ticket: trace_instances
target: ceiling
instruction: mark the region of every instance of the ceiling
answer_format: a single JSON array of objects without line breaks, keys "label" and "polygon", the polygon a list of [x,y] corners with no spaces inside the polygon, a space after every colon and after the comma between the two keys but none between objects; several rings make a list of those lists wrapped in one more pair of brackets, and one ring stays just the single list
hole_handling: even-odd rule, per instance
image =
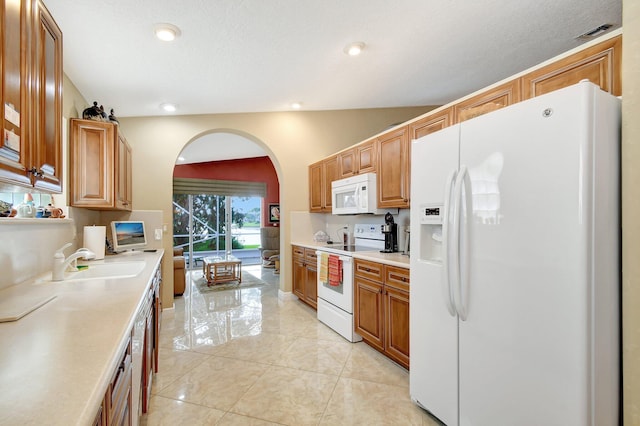
[{"label": "ceiling", "polygon": [[[43,0],[63,31],[65,72],[89,102],[97,101],[120,117],[165,115],[159,104],[169,102],[179,105],[175,114],[195,114],[286,111],[292,102],[302,102],[302,110],[327,110],[434,105],[444,104],[530,67],[587,41],[576,37],[605,23],[613,24],[612,30],[621,26],[622,0],[490,0],[474,1],[452,0],[186,0],[181,2],[165,0]],[[174,42],[164,42],[153,37],[154,24],[168,22],[180,28],[181,34]],[[351,58],[342,51],[346,45],[357,40],[367,44],[361,55]]]}]

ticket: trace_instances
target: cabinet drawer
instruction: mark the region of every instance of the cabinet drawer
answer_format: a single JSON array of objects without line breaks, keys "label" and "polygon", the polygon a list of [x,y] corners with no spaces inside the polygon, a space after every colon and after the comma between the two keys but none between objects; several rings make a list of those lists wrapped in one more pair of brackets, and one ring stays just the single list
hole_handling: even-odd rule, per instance
[{"label": "cabinet drawer", "polygon": [[383,281],[383,265],[375,262],[372,262],[360,259],[355,259],[355,275],[380,283],[384,282]]},{"label": "cabinet drawer", "polygon": [[387,265],[385,265],[385,285],[389,286],[394,287],[400,290],[409,291],[410,277],[410,273],[409,269],[403,268]]},{"label": "cabinet drawer", "polygon": [[304,253],[306,263],[310,263],[314,265],[316,264],[317,260],[316,250],[315,249],[305,248]]},{"label": "cabinet drawer", "polygon": [[297,246],[292,246],[292,252],[293,257],[304,258],[305,254],[305,250],[303,247]]}]

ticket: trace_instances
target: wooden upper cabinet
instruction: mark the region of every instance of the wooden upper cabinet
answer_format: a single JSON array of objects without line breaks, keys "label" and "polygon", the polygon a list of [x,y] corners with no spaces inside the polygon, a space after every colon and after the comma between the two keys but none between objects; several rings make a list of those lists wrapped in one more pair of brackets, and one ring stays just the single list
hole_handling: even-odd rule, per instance
[{"label": "wooden upper cabinet", "polygon": [[346,151],[341,152],[337,154],[339,169],[339,178],[345,178],[364,173],[376,172],[377,168],[377,157],[376,140],[372,139],[357,145]]},{"label": "wooden upper cabinet", "polygon": [[34,151],[34,165],[36,169],[34,185],[36,188],[60,193],[62,189],[62,143],[61,139],[63,70],[62,57],[62,33],[43,3],[39,0],[38,4],[37,23],[35,39],[36,50],[35,67],[35,96],[36,100],[35,123],[35,134],[38,142]]},{"label": "wooden upper cabinet", "polygon": [[332,210],[332,181],[339,179],[339,171],[338,156],[333,156],[323,160],[323,176],[322,174],[324,192],[323,193],[324,199],[323,203],[324,211],[330,213]]},{"label": "wooden upper cabinet", "polygon": [[618,96],[622,95],[621,73],[622,37],[618,36],[581,51],[529,73],[522,77],[522,89],[523,99],[527,99],[578,83],[583,79],[587,79],[597,85],[603,90]]},{"label": "wooden upper cabinet", "polygon": [[357,166],[357,174],[376,172],[377,166],[377,147],[375,139],[371,139],[355,146],[355,155]]},{"label": "wooden upper cabinet", "polygon": [[409,124],[409,136],[410,140],[414,140],[443,129],[453,124],[453,108],[450,107],[444,110],[436,112]]},{"label": "wooden upper cabinet", "polygon": [[339,178],[339,157],[334,155],[309,166],[309,212],[332,212],[332,206],[331,183]]},{"label": "wooden upper cabinet", "polygon": [[132,150],[125,138],[119,133],[117,125],[113,123],[79,119],[72,119],[70,137],[70,162],[69,205],[76,207],[82,207],[100,210],[132,210]]},{"label": "wooden upper cabinet", "polygon": [[31,177],[28,170],[31,166],[29,154],[30,142],[29,138],[30,114],[28,109],[30,105],[28,85],[31,62],[31,56],[23,53],[30,51],[31,41],[31,27],[29,19],[31,15],[31,0],[19,0],[15,1],[4,1],[0,13],[0,39],[1,43],[0,56],[0,68],[2,72],[0,84],[0,104],[2,108],[3,126],[0,141],[0,178],[4,183],[26,186],[32,185]]},{"label": "wooden upper cabinet", "polygon": [[324,192],[322,177],[322,161],[309,165],[309,212],[323,212],[323,190]]},{"label": "wooden upper cabinet", "polygon": [[350,150],[338,153],[337,155],[339,170],[339,178],[344,178],[353,176],[357,173],[356,162],[356,155],[355,148],[350,149]]},{"label": "wooden upper cabinet", "polygon": [[409,182],[410,180],[410,155],[409,132],[408,126],[405,126],[378,137],[378,151],[379,157],[377,174],[378,208],[408,208],[410,204],[409,198],[410,194]]},{"label": "wooden upper cabinet", "polygon": [[62,33],[42,2],[33,0],[4,1],[0,15],[1,22],[0,37],[2,47],[0,51],[0,66],[1,70],[0,95],[3,117],[3,136],[0,141],[0,181],[12,186],[31,187],[44,192],[62,192],[62,143],[61,136],[63,71],[62,66]]},{"label": "wooden upper cabinet", "polygon": [[516,103],[520,101],[520,80],[516,79],[505,83],[492,89],[488,90],[454,105],[454,112],[455,122],[458,123]]},{"label": "wooden upper cabinet", "polygon": [[115,143],[115,126],[109,123],[87,120],[71,119],[70,146],[69,156],[70,160],[70,190],[69,201],[71,206],[91,208],[109,208],[115,205],[114,193],[115,169],[114,165]]},{"label": "wooden upper cabinet", "polygon": [[115,175],[116,182],[115,183],[116,194],[115,196],[116,208],[120,210],[132,210],[132,149],[124,137],[118,133],[118,143],[116,151],[116,155],[115,164],[116,168]]}]

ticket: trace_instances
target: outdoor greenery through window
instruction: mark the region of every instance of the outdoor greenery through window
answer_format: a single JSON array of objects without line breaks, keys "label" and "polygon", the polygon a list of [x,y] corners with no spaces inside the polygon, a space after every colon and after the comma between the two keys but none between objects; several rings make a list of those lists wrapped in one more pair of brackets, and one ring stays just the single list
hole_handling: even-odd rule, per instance
[{"label": "outdoor greenery through window", "polygon": [[[233,197],[204,194],[196,195],[174,194],[173,198],[174,212],[174,247],[182,247],[189,258],[189,196],[192,200],[193,224],[192,232],[193,244],[193,256],[195,260],[207,256],[224,255],[226,251],[241,257],[259,257],[261,208],[262,201],[261,197]],[[231,244],[231,249],[227,250],[228,234],[229,233]],[[227,210],[231,205],[231,216],[227,216]],[[251,262],[247,258],[243,263]]]}]

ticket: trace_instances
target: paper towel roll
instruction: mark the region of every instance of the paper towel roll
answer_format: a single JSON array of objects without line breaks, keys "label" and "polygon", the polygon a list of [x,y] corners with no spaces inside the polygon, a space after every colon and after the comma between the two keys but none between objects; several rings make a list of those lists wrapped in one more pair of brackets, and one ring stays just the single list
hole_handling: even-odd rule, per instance
[{"label": "paper towel roll", "polygon": [[105,255],[105,250],[106,226],[84,226],[84,242],[83,247],[88,249],[95,253],[96,256],[95,259],[104,259]]}]

